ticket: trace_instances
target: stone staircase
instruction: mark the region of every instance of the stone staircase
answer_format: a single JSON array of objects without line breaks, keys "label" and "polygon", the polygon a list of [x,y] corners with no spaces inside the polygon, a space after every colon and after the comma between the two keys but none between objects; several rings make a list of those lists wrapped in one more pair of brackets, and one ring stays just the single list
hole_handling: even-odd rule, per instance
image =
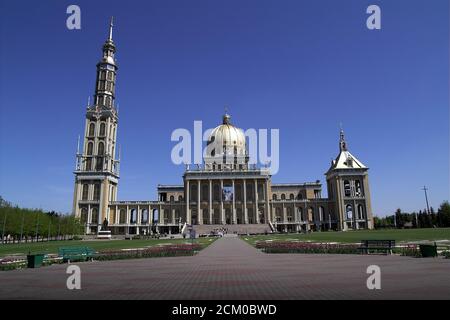
[{"label": "stone staircase", "polygon": [[271,228],[269,224],[240,224],[224,225],[218,224],[220,225],[194,225],[193,227],[197,235],[206,235],[211,234],[212,231],[220,229],[226,229],[228,234],[260,234],[271,233]]}]

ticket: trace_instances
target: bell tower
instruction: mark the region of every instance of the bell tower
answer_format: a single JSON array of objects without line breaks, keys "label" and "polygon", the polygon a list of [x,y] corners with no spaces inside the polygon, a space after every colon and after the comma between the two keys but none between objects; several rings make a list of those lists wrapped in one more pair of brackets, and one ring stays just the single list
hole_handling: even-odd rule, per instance
[{"label": "bell tower", "polygon": [[330,200],[330,207],[335,214],[337,225],[337,229],[343,231],[355,229],[373,229],[373,221],[369,185],[368,168],[348,151],[348,146],[344,136],[344,132],[341,128],[339,143],[339,153],[335,160],[333,160],[329,169],[326,173],[328,196]]},{"label": "bell tower", "polygon": [[113,26],[113,18],[111,18],[108,37],[103,46],[103,54],[96,66],[96,81],[92,104],[89,99],[86,111],[85,126],[82,149],[80,151],[80,138],[78,142],[76,157],[75,182],[73,205],[73,212],[86,227],[85,234],[98,232],[104,219],[109,219],[108,208],[109,203],[116,200],[119,174],[120,153],[118,158],[117,155],[116,141],[118,120],[118,113],[115,103],[115,91],[117,68],[115,57],[116,48],[112,38]]}]

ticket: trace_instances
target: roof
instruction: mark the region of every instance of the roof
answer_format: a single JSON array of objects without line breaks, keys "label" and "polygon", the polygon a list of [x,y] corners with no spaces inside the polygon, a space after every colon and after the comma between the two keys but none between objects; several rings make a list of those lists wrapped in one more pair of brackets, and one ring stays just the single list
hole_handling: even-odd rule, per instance
[{"label": "roof", "polygon": [[367,169],[367,167],[354,156],[347,150],[342,150],[338,155],[336,159],[332,161],[331,169]]}]

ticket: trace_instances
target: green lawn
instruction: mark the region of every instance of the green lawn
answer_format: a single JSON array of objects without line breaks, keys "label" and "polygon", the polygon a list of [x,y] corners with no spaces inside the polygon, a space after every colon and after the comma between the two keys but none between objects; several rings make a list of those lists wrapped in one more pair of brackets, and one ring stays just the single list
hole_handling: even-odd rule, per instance
[{"label": "green lawn", "polygon": [[300,240],[318,242],[330,242],[353,243],[358,243],[362,240],[376,239],[384,239],[395,240],[398,242],[409,242],[425,240],[450,240],[450,228],[438,228],[434,229],[431,228],[427,229],[416,229],[382,230],[368,230],[339,232],[316,232],[308,234],[280,234],[272,235],[250,236],[241,237],[253,246],[257,240],[283,240],[287,241],[292,240]]},{"label": "green lawn", "polygon": [[[191,243],[191,240],[187,239],[152,239],[150,240],[106,240],[84,241],[56,241],[21,244],[0,244],[0,257],[3,256],[15,254],[27,254],[28,252],[35,253],[57,253],[59,247],[74,246],[87,246],[96,250],[120,249],[133,248],[140,248],[162,244],[170,244]],[[200,238],[194,240],[194,243],[198,243],[205,247],[207,246],[215,240],[215,238]]]}]

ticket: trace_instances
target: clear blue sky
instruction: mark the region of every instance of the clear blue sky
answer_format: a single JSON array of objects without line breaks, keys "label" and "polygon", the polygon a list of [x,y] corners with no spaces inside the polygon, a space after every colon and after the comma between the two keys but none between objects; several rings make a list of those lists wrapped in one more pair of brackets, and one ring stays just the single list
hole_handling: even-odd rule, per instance
[{"label": "clear blue sky", "polygon": [[[272,178],[274,182],[323,181],[331,159],[337,155],[339,123],[343,123],[350,151],[369,167],[373,209],[376,215],[390,214],[399,206],[406,211],[423,209],[425,204],[422,186],[428,185],[431,205],[436,207],[449,196],[449,0],[417,1],[410,0],[382,1],[349,0],[341,1],[192,0],[126,1],[42,1],[0,0],[0,195],[18,205],[67,212],[71,212],[77,135],[83,133],[86,98],[93,94],[96,63],[100,57],[110,15],[115,15],[115,38],[119,68],[117,91],[120,113],[118,137],[122,147],[121,179],[119,185],[119,200],[155,200],[157,183],[177,184],[182,182],[183,167],[172,165],[170,133],[176,128],[192,129],[194,120],[203,120],[206,127],[213,127],[220,122],[224,105],[229,105],[234,124],[244,128],[280,128],[280,172]],[[377,3],[382,9],[382,30],[370,32],[366,27],[366,7]],[[79,4],[82,13],[81,30],[70,31],[66,27],[66,7],[71,4]]]}]

